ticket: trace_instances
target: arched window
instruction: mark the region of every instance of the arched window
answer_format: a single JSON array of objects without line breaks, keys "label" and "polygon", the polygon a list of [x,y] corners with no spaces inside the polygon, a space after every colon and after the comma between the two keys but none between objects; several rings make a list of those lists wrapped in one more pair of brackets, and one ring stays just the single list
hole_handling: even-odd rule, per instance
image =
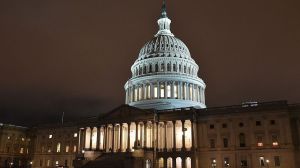
[{"label": "arched window", "polygon": [[182,66],[183,65],[179,64],[179,72],[182,72]]},{"label": "arched window", "polygon": [[244,133],[240,133],[239,136],[240,147],[245,147],[246,146],[246,142],[245,135]]},{"label": "arched window", "polygon": [[191,69],[192,68],[188,67],[188,74],[191,74]]},{"label": "arched window", "polygon": [[163,158],[159,158],[158,165],[159,168],[164,168],[164,159]]},{"label": "arched window", "polygon": [[165,71],[165,66],[163,62],[161,65],[161,70],[162,72]]},{"label": "arched window", "polygon": [[187,69],[187,68],[184,64],[184,73],[186,73]]},{"label": "arched window", "polygon": [[146,94],[147,92],[146,98],[149,99],[150,99],[151,95],[151,90],[150,86],[151,88],[150,84],[147,84],[146,89]]},{"label": "arched window", "polygon": [[156,85],[155,84],[153,90],[154,94],[153,92],[154,98],[158,98],[158,86]]},{"label": "arched window", "polygon": [[173,168],[173,167],[172,164],[173,166],[172,158],[170,156],[167,160],[167,168]]},{"label": "arched window", "polygon": [[177,71],[176,64],[173,64],[173,71],[176,72]]},{"label": "arched window", "polygon": [[89,128],[86,129],[85,140],[85,148],[88,149],[90,148],[90,143],[91,133],[91,129]]},{"label": "arched window", "polygon": [[142,73],[142,67],[139,67],[139,75],[143,74]]},{"label": "arched window", "polygon": [[186,167],[184,168],[191,168],[192,167],[191,164],[191,159],[192,158],[188,157],[186,159]]},{"label": "arched window", "polygon": [[176,160],[176,168],[182,168],[182,161],[181,157],[177,157]]},{"label": "arched window", "polygon": [[171,64],[169,62],[167,65],[167,71],[170,72],[171,70]]},{"label": "arched window", "polygon": [[147,71],[146,66],[147,65],[144,65],[143,68],[143,74],[146,74],[146,69]]},{"label": "arched window", "polygon": [[159,72],[158,71],[159,67],[158,69],[158,64],[155,64],[155,72]]},{"label": "arched window", "polygon": [[150,64],[149,67],[149,73],[152,73],[152,64]]}]

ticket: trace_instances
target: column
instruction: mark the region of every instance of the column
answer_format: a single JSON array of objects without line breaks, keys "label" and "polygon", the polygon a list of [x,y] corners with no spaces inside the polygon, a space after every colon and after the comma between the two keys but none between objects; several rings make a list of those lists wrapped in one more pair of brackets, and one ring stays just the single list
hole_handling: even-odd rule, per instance
[{"label": "column", "polygon": [[123,150],[123,123],[120,123],[120,147],[119,151],[122,152]]},{"label": "column", "polygon": [[176,124],[176,121],[172,121],[173,123],[173,151],[176,151],[176,126],[175,128]]},{"label": "column", "polygon": [[185,127],[184,126],[185,120],[182,120],[182,133],[183,131],[182,140],[182,150],[185,150]]},{"label": "column", "polygon": [[91,130],[90,135],[90,145],[89,150],[92,150],[92,137],[93,131],[93,127],[90,127]]},{"label": "column", "polygon": [[138,122],[135,122],[136,128],[136,136],[134,146],[137,147],[138,145],[137,141],[138,143]]},{"label": "column", "polygon": [[79,154],[81,150],[81,136],[82,138],[81,133],[82,132],[81,129],[79,129],[78,142],[78,148],[77,153]]},{"label": "column", "polygon": [[127,152],[131,151],[130,150],[130,123],[127,123],[128,127],[127,136],[128,140],[127,138]]},{"label": "column", "polygon": [[167,86],[168,86],[167,82],[164,82],[164,98],[167,99]]},{"label": "column", "polygon": [[180,82],[182,81],[178,82],[178,89],[177,87],[178,91],[178,99],[182,99],[182,82]]},{"label": "column", "polygon": [[[171,85],[171,98],[174,99],[174,82],[172,82]],[[178,91],[178,88],[177,89]],[[178,95],[177,96],[178,98]]]},{"label": "column", "polygon": [[147,136],[147,121],[145,121],[144,124],[144,136],[143,141],[144,139],[143,144],[144,144],[143,147],[146,148]]},{"label": "column", "polygon": [[85,148],[85,142],[86,136],[85,138],[86,134],[86,129],[83,129],[83,133],[82,144],[82,150],[86,149]]},{"label": "column", "polygon": [[106,125],[104,131],[105,129],[105,139],[104,137],[105,143],[105,151],[108,152],[109,152],[108,143],[108,128],[109,130],[108,125]]},{"label": "column", "polygon": [[112,151],[110,152],[114,152],[114,151],[115,143],[114,145],[115,140],[114,135],[115,137],[115,124],[112,124]]},{"label": "column", "polygon": [[195,150],[196,146],[195,145],[195,141],[196,143],[195,138],[197,136],[193,135],[196,133],[194,126],[195,126],[195,123],[192,119],[191,122],[191,127],[192,141],[192,150]]},{"label": "column", "polygon": [[164,139],[164,150],[167,151],[167,135],[166,137],[167,133],[167,123],[165,120],[164,125],[164,135],[163,133]]},{"label": "column", "polygon": [[157,88],[158,92],[157,94],[159,95],[157,97],[159,100],[160,96],[160,82],[157,82],[157,86],[158,90]]},{"label": "column", "polygon": [[149,83],[150,87],[150,99],[153,99],[154,97],[154,91],[153,84],[151,83]]},{"label": "column", "polygon": [[97,133],[96,146],[96,150],[99,150],[100,148],[100,131],[101,127],[97,127]]}]

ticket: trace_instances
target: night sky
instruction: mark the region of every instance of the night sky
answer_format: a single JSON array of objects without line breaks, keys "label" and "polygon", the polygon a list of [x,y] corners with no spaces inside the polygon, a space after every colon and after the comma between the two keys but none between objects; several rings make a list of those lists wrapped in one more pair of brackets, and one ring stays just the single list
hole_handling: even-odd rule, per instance
[{"label": "night sky", "polygon": [[[157,33],[157,25],[156,21],[160,14],[161,0],[150,0],[69,1],[64,0],[54,1],[50,0],[46,1],[16,1],[2,0],[0,6],[0,122],[22,125],[32,125],[40,123],[59,122],[61,114],[65,111],[65,120],[73,120],[83,117],[94,116],[108,111],[124,103],[125,99],[124,84],[131,76],[130,68],[138,55],[140,48]],[[259,101],[287,100],[291,103],[300,103],[300,1],[284,0],[259,0],[243,1],[239,0],[221,1],[174,1],[168,0],[167,5],[168,15],[172,22],[171,26],[172,32],[188,46],[193,57],[200,67],[199,76],[207,83],[206,96],[207,107],[239,104],[246,101]]]}]

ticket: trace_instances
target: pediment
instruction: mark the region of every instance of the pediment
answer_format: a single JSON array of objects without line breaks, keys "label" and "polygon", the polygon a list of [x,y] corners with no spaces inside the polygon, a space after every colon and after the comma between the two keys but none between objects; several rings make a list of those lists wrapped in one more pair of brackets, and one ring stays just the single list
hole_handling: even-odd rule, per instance
[{"label": "pediment", "polygon": [[98,119],[98,121],[102,123],[121,122],[133,121],[135,120],[148,118],[152,116],[153,116],[153,112],[150,110],[145,110],[137,108],[132,106],[126,105],[122,105],[114,109],[109,112],[99,116]]}]

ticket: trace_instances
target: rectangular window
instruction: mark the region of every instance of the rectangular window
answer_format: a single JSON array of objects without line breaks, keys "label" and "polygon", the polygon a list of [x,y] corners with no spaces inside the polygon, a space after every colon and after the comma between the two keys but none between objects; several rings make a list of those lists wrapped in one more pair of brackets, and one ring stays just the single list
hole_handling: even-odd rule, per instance
[{"label": "rectangular window", "polygon": [[223,138],[223,142],[224,148],[227,148],[228,146],[228,139],[227,138]]},{"label": "rectangular window", "polygon": [[215,140],[214,139],[210,139],[210,148],[215,148]]},{"label": "rectangular window", "polygon": [[160,85],[160,97],[163,98],[165,97],[165,87],[162,83],[162,85]]},{"label": "rectangular window", "polygon": [[167,86],[167,98],[171,98],[171,85],[169,83]]},{"label": "rectangular window", "polygon": [[248,166],[247,161],[248,160],[241,160],[241,168],[247,167]]},{"label": "rectangular window", "polygon": [[156,86],[154,86],[154,98],[157,98],[158,96],[158,87]]},{"label": "rectangular window", "polygon": [[258,147],[262,147],[263,145],[263,140],[262,136],[257,136],[257,145]]},{"label": "rectangular window", "polygon": [[50,160],[47,160],[47,167],[51,166],[50,165]]},{"label": "rectangular window", "polygon": [[277,135],[272,135],[272,145],[275,147],[279,145],[278,140],[278,139]]},{"label": "rectangular window", "polygon": [[23,154],[24,152],[24,148],[20,148],[20,154]]},{"label": "rectangular window", "polygon": [[276,167],[280,166],[280,157],[278,156],[274,156],[274,163]]},{"label": "rectangular window", "polygon": [[65,152],[68,153],[69,151],[69,146],[66,146],[66,148]]}]

